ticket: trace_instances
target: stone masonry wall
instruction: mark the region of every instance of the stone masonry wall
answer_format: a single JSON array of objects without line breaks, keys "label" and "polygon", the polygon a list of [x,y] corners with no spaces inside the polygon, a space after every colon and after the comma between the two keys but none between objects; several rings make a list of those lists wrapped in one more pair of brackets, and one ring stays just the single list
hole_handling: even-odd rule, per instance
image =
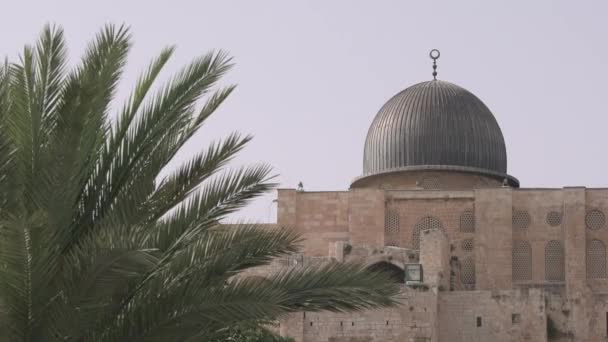
[{"label": "stone masonry wall", "polygon": [[440,222],[450,241],[460,241],[465,238],[470,238],[474,235],[460,232],[460,220],[464,211],[469,210],[473,210],[474,205],[473,198],[473,192],[469,191],[455,192],[433,191],[389,191],[387,195],[387,207],[391,208],[397,211],[399,215],[400,231],[400,247],[413,248],[413,233],[417,224],[426,217],[436,217]]},{"label": "stone masonry wall", "polygon": [[528,291],[511,290],[505,291],[473,291],[441,293],[439,300],[439,329],[441,342],[484,342],[488,341],[497,342],[526,341],[539,342],[546,341],[546,327],[545,304],[542,290],[533,289]]},{"label": "stone masonry wall", "polygon": [[303,342],[373,342],[430,341],[433,333],[431,324],[432,318],[436,310],[434,296],[431,292],[421,292],[405,289],[400,298],[402,304],[399,308],[376,310],[348,314],[340,313],[313,313],[307,312],[303,318]]},{"label": "stone masonry wall", "polygon": [[550,291],[545,291],[545,298],[547,321],[547,340],[550,342],[561,342],[572,341],[574,335],[571,320],[571,308],[565,295],[565,290],[557,288]]},{"label": "stone masonry wall", "polygon": [[[327,261],[326,255],[340,261],[357,261],[369,264],[384,261],[402,268],[404,264],[419,261],[419,250],[414,250],[412,242],[414,228],[424,217],[433,216],[439,220],[450,241],[445,248],[450,258],[450,282],[459,277],[463,260],[474,258],[476,285],[472,287],[454,281],[441,292],[437,288],[408,294],[406,301],[413,310],[394,309],[355,314],[307,313],[305,317],[293,317],[288,326],[280,325],[280,330],[298,335],[297,341],[357,342],[368,341],[477,341],[489,339],[493,341],[544,341],[548,330],[555,330],[548,341],[604,341],[608,339],[608,276],[591,278],[587,273],[588,255],[587,246],[597,239],[608,247],[608,190],[577,188],[551,189],[515,189],[500,187],[461,191],[356,189],[345,192],[314,193],[279,190],[277,222],[279,226],[295,227],[305,238],[303,255],[297,255],[274,262],[268,266],[247,273],[252,276],[264,276],[282,268]],[[532,279],[528,281],[512,281],[512,266],[513,240],[530,242]],[[547,280],[545,248],[551,239],[563,243],[564,263],[564,281]],[[388,210],[398,211],[400,247],[384,246],[385,222]],[[464,212],[474,212],[474,231],[462,231],[460,226]],[[521,229],[515,226],[516,217],[523,211],[530,221]],[[589,214],[594,211],[602,212],[595,228],[589,227]],[[550,213],[561,215],[559,224],[551,224],[549,218]],[[464,248],[466,242],[472,241],[474,247],[471,251]],[[482,320],[482,326],[477,328],[477,313]]]},{"label": "stone masonry wall", "polygon": [[[589,221],[598,221],[591,218],[592,212],[603,214],[605,219],[608,218],[608,191],[605,189],[587,189],[585,192],[585,221],[587,221],[587,217],[589,214]],[[608,251],[608,223],[605,223],[603,227],[599,227],[593,226],[592,229],[587,226],[586,222],[580,222],[580,229],[585,231],[586,244],[586,248],[591,241],[600,241]],[[608,269],[606,272],[606,276],[594,278],[588,276],[587,279],[588,286],[591,288],[592,292],[601,293],[608,293]]]},{"label": "stone masonry wall", "polygon": [[329,244],[338,241],[348,241],[349,234],[348,220],[349,192],[299,192],[287,190],[279,190],[278,218],[278,224],[295,229],[304,237],[303,247],[307,255],[316,256],[327,256]]},{"label": "stone masonry wall", "polygon": [[512,198],[510,188],[501,188],[497,189],[475,190],[475,218],[476,240],[475,261],[476,271],[476,288],[480,290],[507,290],[512,288],[512,230],[511,226]]},{"label": "stone masonry wall", "polygon": [[590,301],[591,304],[588,311],[589,333],[589,341],[596,342],[604,341],[608,340],[608,293],[594,294]]},{"label": "stone masonry wall", "polygon": [[385,191],[374,189],[351,189],[349,192],[349,224],[350,242],[354,245],[384,246],[385,205]]},{"label": "stone masonry wall", "polygon": [[588,316],[589,316],[590,296],[589,290],[586,284],[586,260],[585,249],[586,241],[584,224],[585,212],[585,188],[567,188],[563,190],[564,202],[564,218],[563,222],[565,253],[565,259],[566,299],[570,306],[570,326],[573,333],[579,340],[587,340],[588,336],[589,323]]}]

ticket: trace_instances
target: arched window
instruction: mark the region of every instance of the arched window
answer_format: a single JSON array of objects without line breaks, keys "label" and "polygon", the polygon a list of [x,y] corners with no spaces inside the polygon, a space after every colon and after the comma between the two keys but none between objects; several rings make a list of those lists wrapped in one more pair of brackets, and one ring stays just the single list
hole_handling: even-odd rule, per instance
[{"label": "arched window", "polygon": [[549,281],[564,281],[564,253],[563,246],[561,242],[556,240],[551,240],[546,244],[545,251],[545,279]]},{"label": "arched window", "polygon": [[414,227],[412,234],[412,249],[420,249],[420,232],[425,230],[434,229],[440,229],[445,232],[441,221],[437,218],[433,216],[426,216],[421,219]]},{"label": "arched window", "polygon": [[526,241],[513,241],[512,260],[512,278],[515,282],[519,281],[523,281],[532,280],[532,256],[530,243]]},{"label": "arched window", "polygon": [[371,265],[366,268],[373,271],[380,271],[385,272],[390,275],[391,278],[397,283],[405,283],[405,274],[404,270],[397,266],[388,262],[382,261]]},{"label": "arched window", "polygon": [[460,219],[460,231],[462,232],[471,233],[475,232],[475,218],[473,210],[466,210],[461,214]]},{"label": "arched window", "polygon": [[606,278],[606,249],[604,244],[601,240],[593,239],[595,240],[588,241],[586,251],[586,272],[587,278],[593,279],[597,279]]},{"label": "arched window", "polygon": [[400,239],[400,229],[399,214],[396,210],[392,209],[387,209],[385,216],[385,246],[394,246],[398,248]]},{"label": "arched window", "polygon": [[469,257],[464,259],[461,264],[461,270],[460,275],[461,279],[461,283],[467,287],[470,287],[475,284],[475,264],[474,259]]}]

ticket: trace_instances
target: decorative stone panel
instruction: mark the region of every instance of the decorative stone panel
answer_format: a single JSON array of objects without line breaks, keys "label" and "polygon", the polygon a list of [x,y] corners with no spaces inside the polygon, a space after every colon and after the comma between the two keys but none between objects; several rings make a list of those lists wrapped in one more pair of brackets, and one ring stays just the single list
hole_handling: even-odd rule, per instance
[{"label": "decorative stone panel", "polygon": [[385,246],[393,246],[398,247],[399,245],[400,229],[399,214],[397,210],[393,209],[387,209],[386,213],[385,222]]},{"label": "decorative stone panel", "polygon": [[564,281],[564,250],[562,242],[556,240],[552,240],[547,243],[545,249],[545,279],[548,281]]},{"label": "decorative stone panel", "polygon": [[475,262],[473,258],[469,257],[464,259],[461,264],[461,281],[464,286],[471,289],[475,286]]},{"label": "decorative stone panel", "polygon": [[586,253],[586,272],[587,278],[594,279],[599,279],[606,278],[606,249],[604,243],[600,240],[595,239],[587,242]]},{"label": "decorative stone panel", "polygon": [[430,190],[437,190],[441,188],[441,183],[439,177],[433,176],[423,177],[419,182],[419,186],[423,189]]},{"label": "decorative stone panel", "polygon": [[461,243],[461,249],[466,252],[472,252],[474,248],[474,240],[472,239],[464,239]]},{"label": "decorative stone panel", "polygon": [[587,227],[588,228],[592,230],[597,230],[601,229],[605,226],[606,222],[606,218],[604,213],[603,212],[603,211],[597,209],[593,209],[593,210],[588,211],[585,218],[585,223]]},{"label": "decorative stone panel", "polygon": [[558,211],[549,211],[551,212],[547,213],[546,221],[549,226],[556,227],[561,225],[562,221],[562,213]]},{"label": "decorative stone panel", "polygon": [[515,210],[513,211],[512,220],[512,225],[514,230],[519,231],[523,231],[527,230],[531,223],[531,217],[529,213],[527,211],[523,210]]},{"label": "decorative stone panel", "polygon": [[475,219],[474,212],[471,210],[466,210],[461,214],[460,219],[460,231],[463,232],[467,233],[471,233],[475,232]]},{"label": "decorative stone panel", "polygon": [[512,268],[512,276],[514,282],[523,281],[528,281],[532,280],[532,252],[530,243],[527,241],[513,241]]}]

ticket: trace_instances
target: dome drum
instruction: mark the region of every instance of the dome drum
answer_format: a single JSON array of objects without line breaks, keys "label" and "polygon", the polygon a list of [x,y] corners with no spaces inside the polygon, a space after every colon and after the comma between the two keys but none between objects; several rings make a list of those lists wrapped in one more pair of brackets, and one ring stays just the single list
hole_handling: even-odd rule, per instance
[{"label": "dome drum", "polygon": [[[507,179],[507,185],[515,188],[519,188],[519,181],[515,178],[507,174],[494,173],[479,169],[455,166],[429,165],[427,166],[413,166],[393,169],[365,176],[361,176],[354,179],[351,184],[351,188],[382,188],[396,190],[416,189],[433,190],[462,190],[478,188],[494,188],[502,186]],[[428,186],[429,179],[435,179],[438,178],[438,186]]]}]

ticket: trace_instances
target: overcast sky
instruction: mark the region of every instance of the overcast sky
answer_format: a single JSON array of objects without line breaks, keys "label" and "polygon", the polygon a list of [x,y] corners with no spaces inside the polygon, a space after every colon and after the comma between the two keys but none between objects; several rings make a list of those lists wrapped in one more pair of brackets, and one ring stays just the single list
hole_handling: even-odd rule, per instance
[{"label": "overcast sky", "polygon": [[[14,58],[23,44],[34,41],[43,25],[49,21],[65,27],[72,59],[79,57],[86,43],[105,22],[126,23],[131,27],[135,43],[118,97],[125,98],[137,75],[163,46],[175,44],[178,49],[166,75],[177,69],[192,58],[213,49],[226,49],[238,63],[225,82],[239,84],[238,89],[189,146],[183,157],[203,147],[210,141],[233,131],[253,134],[255,139],[236,161],[234,165],[262,161],[274,165],[282,187],[294,188],[301,180],[306,190],[345,190],[362,171],[363,146],[368,127],[380,107],[391,96],[410,85],[431,79],[430,48],[440,49],[439,79],[453,82],[473,92],[493,111],[504,133],[508,154],[508,172],[519,179],[522,187],[608,186],[607,126],[608,122],[608,1],[360,1],[219,1],[12,1],[4,3],[0,31],[0,54]],[[276,195],[272,194],[255,202],[237,217],[259,221],[275,220],[275,210],[271,202]]]}]

